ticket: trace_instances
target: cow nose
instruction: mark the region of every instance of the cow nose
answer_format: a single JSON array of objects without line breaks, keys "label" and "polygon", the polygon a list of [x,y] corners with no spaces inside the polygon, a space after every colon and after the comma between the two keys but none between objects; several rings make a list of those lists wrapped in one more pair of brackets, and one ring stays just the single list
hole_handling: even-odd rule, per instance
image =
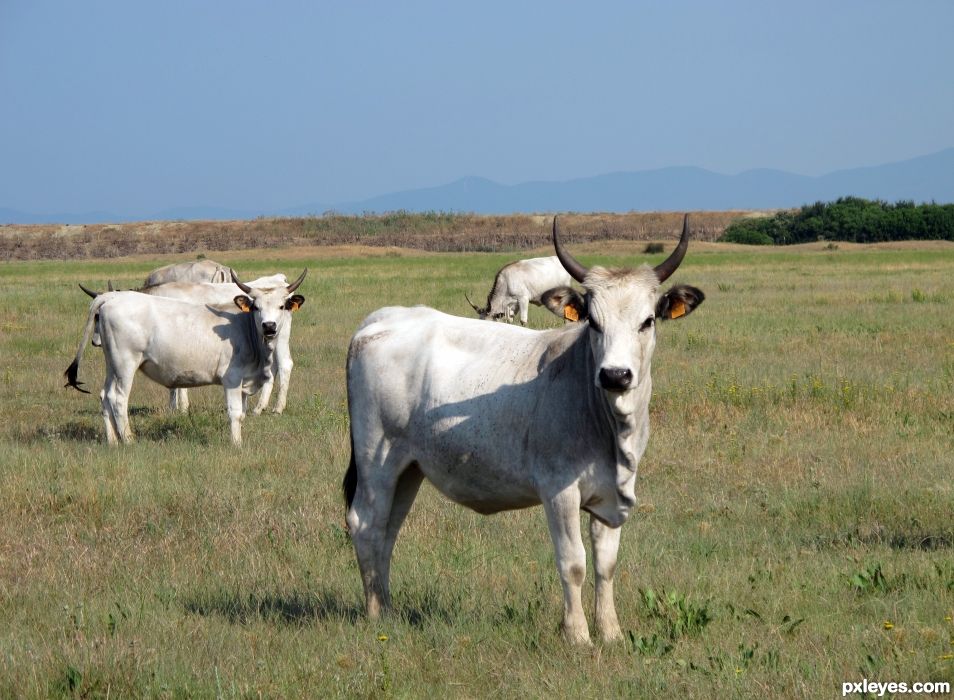
[{"label": "cow nose", "polygon": [[267,335],[272,335],[276,333],[277,326],[275,322],[263,322],[262,326],[263,328],[263,332]]},{"label": "cow nose", "polygon": [[633,377],[631,369],[626,368],[601,368],[599,374],[600,386],[604,389],[614,391],[621,391],[625,390],[630,386]]}]

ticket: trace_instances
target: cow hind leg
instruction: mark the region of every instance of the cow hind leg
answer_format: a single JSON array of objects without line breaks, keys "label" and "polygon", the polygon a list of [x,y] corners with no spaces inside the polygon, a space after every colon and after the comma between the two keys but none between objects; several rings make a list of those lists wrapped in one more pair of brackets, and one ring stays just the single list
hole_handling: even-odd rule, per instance
[{"label": "cow hind leg", "polygon": [[[108,370],[108,378],[103,392],[104,418],[108,410],[115,436],[122,442],[127,443],[133,442],[134,437],[128,415],[128,398],[131,390],[132,382],[136,369],[135,367],[121,367]],[[109,427],[107,427],[107,439],[109,439]]]},{"label": "cow hind leg", "polygon": [[189,399],[188,390],[184,388],[169,389],[169,407],[171,412],[187,413],[189,409]]},{"label": "cow hind leg", "polygon": [[424,477],[416,463],[411,465],[399,476],[395,489],[383,547],[380,553],[380,561],[381,575],[384,581],[388,583],[390,576],[390,566],[394,548],[398,534],[412,506]]},{"label": "cow hind leg", "polygon": [[594,562],[595,582],[595,623],[602,638],[606,641],[617,641],[623,637],[619,624],[615,607],[613,582],[621,533],[621,528],[610,528],[591,515],[590,520],[590,535]]},{"label": "cow hind leg", "polygon": [[[387,448],[382,446],[377,451],[370,469],[364,470],[357,464],[357,481],[354,485],[354,496],[346,518],[362,577],[368,618],[377,619],[391,607],[388,577],[391,553],[398,530],[409,509],[420,482],[410,478],[402,483],[402,462],[392,453],[387,455]],[[396,500],[398,513],[392,517]]]},{"label": "cow hind leg", "polygon": [[111,404],[107,397],[115,380],[114,376],[107,369],[107,376],[103,389],[100,393],[102,411],[106,432],[106,439],[108,444],[117,444],[119,440],[115,418],[114,418]]}]

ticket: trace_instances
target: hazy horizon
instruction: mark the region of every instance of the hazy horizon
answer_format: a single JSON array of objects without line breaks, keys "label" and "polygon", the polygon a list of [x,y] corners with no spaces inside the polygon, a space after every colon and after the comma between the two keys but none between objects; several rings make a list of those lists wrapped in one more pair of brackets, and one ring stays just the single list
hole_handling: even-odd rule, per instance
[{"label": "hazy horizon", "polygon": [[301,2],[132,5],[115,0],[88,3],[7,1],[0,6],[0,93],[8,97],[0,121],[0,207],[36,213],[108,211],[127,217],[189,206],[266,211],[355,201],[477,177],[505,185],[550,182],[671,167],[696,167],[727,176],[761,168],[808,176],[908,160],[954,147],[954,90],[949,77],[954,51],[946,31],[954,24],[954,4],[937,0],[902,5],[884,0],[770,6],[751,0],[714,5],[699,1],[574,4],[492,2],[469,8],[433,2],[331,6]]}]

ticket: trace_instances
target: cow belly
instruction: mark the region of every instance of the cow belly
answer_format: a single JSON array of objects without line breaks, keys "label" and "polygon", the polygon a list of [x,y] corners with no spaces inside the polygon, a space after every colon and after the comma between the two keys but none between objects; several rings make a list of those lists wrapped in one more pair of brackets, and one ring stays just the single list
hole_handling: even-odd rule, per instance
[{"label": "cow belly", "polygon": [[140,370],[148,377],[159,384],[168,388],[190,388],[221,383],[218,377],[207,371],[189,368],[164,367],[147,360],[140,366]]},{"label": "cow belly", "polygon": [[453,501],[483,514],[525,508],[539,504],[540,500],[536,490],[522,478],[521,474],[480,463],[473,454],[467,453],[453,455],[445,452],[417,460],[422,471],[430,482],[444,495]]}]

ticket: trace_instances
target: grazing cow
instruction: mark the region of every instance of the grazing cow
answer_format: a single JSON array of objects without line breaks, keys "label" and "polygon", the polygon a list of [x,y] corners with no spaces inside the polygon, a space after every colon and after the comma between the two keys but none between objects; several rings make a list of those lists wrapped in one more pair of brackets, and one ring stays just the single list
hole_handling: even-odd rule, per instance
[{"label": "grazing cow", "polygon": [[128,398],[136,371],[140,370],[156,382],[171,389],[218,384],[223,386],[233,443],[241,445],[241,423],[245,416],[247,396],[258,391],[271,374],[272,354],[283,326],[289,324],[291,312],[303,304],[305,298],[293,293],[304,280],[307,270],[292,284],[268,289],[255,289],[243,283],[231,272],[232,280],[241,292],[232,299],[238,311],[128,291],[101,294],[92,302],[82,340],[74,360],[66,371],[68,385],[86,393],[77,380],[79,363],[97,318],[106,365],[106,378],[101,398],[108,443],[133,440],[128,418]]},{"label": "grazing cow", "polygon": [[506,265],[497,272],[484,308],[479,308],[464,295],[481,320],[489,318],[493,320],[507,319],[508,324],[512,322],[515,310],[519,309],[520,320],[523,325],[527,325],[529,304],[541,305],[541,295],[549,289],[571,284],[570,276],[563,267],[557,257],[553,256],[515,261]]},{"label": "grazing cow", "polygon": [[[282,328],[274,346],[272,373],[262,387],[253,415],[260,415],[267,406],[277,377],[278,393],[273,412],[281,414],[286,406],[290,375],[294,365],[290,352],[291,318]],[[242,292],[235,284],[171,282],[165,284],[139,289],[141,293],[219,306],[231,307],[235,296]],[[245,284],[257,289],[268,289],[287,285],[287,279],[283,273],[258,278]],[[170,389],[170,408],[174,411],[187,412],[189,405],[188,390],[184,388]],[[95,346],[100,346],[98,325],[95,325],[91,343]],[[80,283],[81,289],[95,299],[100,293],[88,289]],[[108,287],[112,292],[112,283]]]},{"label": "grazing cow", "polygon": [[373,619],[390,606],[389,571],[396,536],[425,477],[449,499],[485,514],[542,504],[545,510],[564,593],[563,633],[570,642],[589,643],[589,630],[580,599],[587,564],[580,529],[580,510],[589,512],[595,574],[596,625],[605,640],[621,638],[613,597],[613,580],[621,527],[635,504],[635,474],[649,435],[650,364],[656,341],[656,321],[683,317],[705,300],[701,290],[680,284],[660,294],[659,286],[678,268],[688,246],[689,231],[686,219],[678,248],[655,269],[645,265],[635,269],[585,268],[562,249],[555,220],[552,239],[561,264],[585,289],[583,295],[569,288],[551,298],[551,310],[560,315],[564,305],[572,305],[582,322],[554,330],[538,331],[450,316],[426,307],[380,309],[366,318],[350,342],[346,371],[353,457],[342,484],[348,509],[346,518],[362,576],[368,615]]},{"label": "grazing cow", "polygon": [[145,288],[173,282],[193,282],[226,283],[230,281],[230,268],[210,260],[195,261],[171,264],[157,269],[151,272],[144,283]]}]

